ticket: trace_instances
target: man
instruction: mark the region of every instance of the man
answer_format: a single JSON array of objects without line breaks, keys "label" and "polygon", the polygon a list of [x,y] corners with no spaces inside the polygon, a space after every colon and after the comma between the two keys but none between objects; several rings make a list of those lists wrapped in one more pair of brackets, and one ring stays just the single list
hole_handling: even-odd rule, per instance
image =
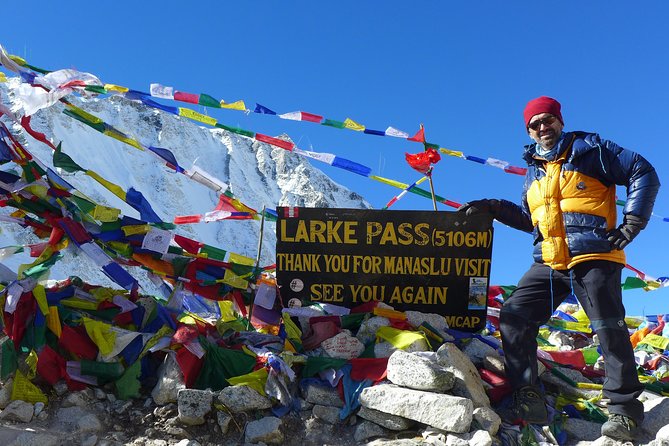
[{"label": "man", "polygon": [[[605,362],[604,396],[609,399],[609,419],[602,427],[602,435],[625,441],[633,439],[638,426],[643,420],[643,405],[637,399],[643,389],[638,379],[633,351],[624,319],[625,311],[622,301],[621,271],[626,262],[623,250],[648,223],[659,187],[659,180],[654,169],[643,157],[593,133],[581,132],[563,132],[564,123],[559,102],[543,95],[528,102],[524,112],[525,128],[535,143],[525,147],[524,158],[528,166],[520,206],[505,200],[485,199],[464,204],[458,211],[471,215],[478,212],[486,212],[502,223],[533,234],[535,262],[521,279],[516,289],[504,304],[500,316],[500,329],[505,355],[506,374],[514,390],[514,402],[504,416],[508,422],[547,423],[548,415],[543,396],[538,384],[536,351],[538,330],[550,317],[558,305],[571,293],[577,297],[599,339]],[[621,225],[616,224],[616,185],[626,185],[627,197]]]}]

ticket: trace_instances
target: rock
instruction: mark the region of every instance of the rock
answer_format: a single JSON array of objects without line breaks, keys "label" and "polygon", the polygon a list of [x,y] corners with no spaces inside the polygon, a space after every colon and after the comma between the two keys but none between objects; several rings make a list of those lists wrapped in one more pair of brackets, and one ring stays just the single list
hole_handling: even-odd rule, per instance
[{"label": "rock", "polygon": [[17,421],[21,422],[26,423],[30,422],[33,416],[34,412],[34,408],[32,404],[24,401],[19,400],[15,400],[10,402],[0,413],[0,420]]},{"label": "rock", "polygon": [[179,390],[177,398],[178,402],[178,420],[182,423],[188,425],[199,425],[205,422],[204,416],[210,412],[212,408],[213,396],[212,392],[207,390],[185,389]]},{"label": "rock", "polygon": [[186,387],[181,370],[175,358],[175,354],[167,354],[157,373],[157,383],[153,389],[151,395],[155,403],[159,405],[163,405],[177,401],[178,391]]},{"label": "rock", "polygon": [[339,358],[348,360],[359,357],[365,349],[364,344],[359,340],[346,331],[343,331],[330,338],[325,340],[321,343],[321,347],[328,356],[334,358]]},{"label": "rock", "polygon": [[254,410],[262,410],[272,408],[272,403],[270,399],[260,394],[254,389],[248,386],[242,385],[236,385],[234,386],[229,386],[221,390],[218,396],[218,401],[226,407],[233,413],[239,413]]},{"label": "rock", "polygon": [[57,446],[62,444],[60,438],[55,435],[45,433],[23,432],[17,436],[15,440],[7,446]]},{"label": "rock", "polygon": [[200,443],[195,440],[185,439],[184,439],[173,445],[176,446],[200,446]]},{"label": "rock", "polygon": [[669,444],[669,424],[664,426],[656,433],[656,440],[661,441],[668,442]]},{"label": "rock", "polygon": [[455,379],[453,373],[440,365],[437,361],[437,357],[433,352],[417,353],[408,353],[402,350],[397,350],[389,357],[387,368],[387,378],[393,383],[400,386],[417,390],[421,390],[437,392],[445,392],[453,387]]},{"label": "rock", "polygon": [[407,430],[408,429],[415,425],[415,421],[405,418],[362,406],[356,415],[381,426],[387,429],[397,431]]},{"label": "rock", "polygon": [[302,387],[302,392],[306,401],[315,404],[338,407],[340,408],[344,407],[344,403],[341,399],[336,389],[326,386],[313,383],[308,383]]},{"label": "rock", "polygon": [[488,432],[492,436],[496,435],[501,425],[502,420],[498,414],[492,409],[488,407],[479,407],[474,409],[473,416],[475,423],[482,429]]},{"label": "rock", "polygon": [[380,426],[370,421],[364,421],[358,425],[355,430],[354,437],[355,441],[359,444],[369,439],[376,437],[381,437],[386,435],[386,431]]},{"label": "rock", "polygon": [[483,362],[483,368],[484,368],[498,375],[502,376],[506,376],[504,364],[504,358],[496,352],[493,354],[489,354],[484,357]]},{"label": "rock", "polygon": [[56,417],[60,430],[62,430],[73,434],[93,432],[98,432],[103,429],[103,424],[95,414],[89,412],[78,406],[71,406],[73,407],[62,408],[56,413]]},{"label": "rock", "polygon": [[484,430],[478,430],[471,434],[467,443],[471,446],[490,446],[494,443],[491,435],[488,431]]},{"label": "rock", "polygon": [[0,409],[3,409],[7,407],[11,401],[11,394],[13,386],[13,377],[10,377],[5,383],[0,390]]},{"label": "rock", "polygon": [[441,336],[444,336],[453,339],[444,331],[449,328],[447,323],[445,317],[439,314],[431,313],[424,313],[410,310],[405,312],[407,318],[407,322],[412,326],[418,328],[423,322],[427,322],[430,326],[438,331]]},{"label": "rock", "polygon": [[42,412],[45,406],[45,403],[43,402],[36,402],[34,406],[34,414],[33,414],[36,418]]},{"label": "rock", "polygon": [[340,409],[336,407],[330,406],[314,405],[312,412],[314,416],[323,421],[329,424],[337,424],[341,423],[339,413],[340,413]]},{"label": "rock", "polygon": [[274,417],[266,417],[259,420],[249,422],[246,427],[245,436],[245,441],[249,443],[254,443],[263,442],[269,444],[282,444],[284,441],[284,436],[280,429],[282,423],[281,419]]},{"label": "rock", "polygon": [[450,391],[451,394],[465,398],[470,399],[473,403],[475,407],[490,407],[490,402],[477,369],[470,359],[452,343],[445,343],[437,350],[436,354],[438,363],[446,368],[453,373],[455,379],[453,387]]},{"label": "rock", "polygon": [[390,326],[390,322],[388,318],[383,317],[379,316],[374,316],[362,322],[358,331],[355,338],[359,339],[362,344],[367,344],[374,341],[376,338],[376,333],[379,328],[385,326]]},{"label": "rock", "polygon": [[229,427],[231,420],[232,422],[232,417],[225,413],[218,410],[217,415],[217,422],[221,430],[221,432],[224,436],[228,431]]},{"label": "rock", "polygon": [[468,432],[473,418],[473,404],[471,400],[455,396],[434,393],[402,388],[388,384],[380,384],[376,386],[365,388],[360,395],[360,401],[362,406],[414,420],[445,431],[459,433]]},{"label": "rock", "polygon": [[650,435],[653,439],[656,435],[664,426],[669,425],[669,398],[665,397],[649,400],[643,403],[644,407],[644,414],[645,418],[641,426],[641,428]]},{"label": "rock", "polygon": [[79,407],[88,407],[88,400],[83,392],[73,392],[66,395],[61,404],[61,407],[65,408],[70,407],[78,406]]},{"label": "rock", "polygon": [[487,355],[497,354],[497,350],[489,345],[483,342],[476,338],[472,338],[467,342],[463,344],[462,352],[466,354],[474,365],[477,367],[482,367],[484,359]]},{"label": "rock", "polygon": [[564,426],[564,430],[567,434],[569,440],[577,439],[581,441],[593,441],[597,439],[601,436],[601,424],[599,423],[573,418],[567,418]]},{"label": "rock", "polygon": [[61,396],[68,392],[68,387],[66,382],[62,380],[59,381],[55,383],[53,387],[54,390],[58,396]]},{"label": "rock", "polygon": [[95,435],[94,435],[87,438],[81,442],[81,446],[95,446],[98,441],[98,437]]},{"label": "rock", "polygon": [[106,394],[102,388],[96,387],[94,390],[94,394],[96,399],[101,400],[105,400],[106,398]]}]

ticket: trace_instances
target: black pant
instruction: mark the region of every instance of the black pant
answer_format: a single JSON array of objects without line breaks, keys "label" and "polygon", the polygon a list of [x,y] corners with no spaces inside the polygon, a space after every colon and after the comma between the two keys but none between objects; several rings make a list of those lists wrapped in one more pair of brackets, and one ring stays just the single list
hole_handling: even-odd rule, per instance
[{"label": "black pant", "polygon": [[605,362],[606,378],[603,387],[604,396],[610,399],[609,412],[627,416],[640,423],[643,419],[643,404],[637,400],[643,389],[638,379],[634,354],[624,320],[625,310],[622,302],[621,279],[622,264],[597,260],[579,263],[570,270],[553,270],[544,264],[534,263],[520,281],[517,288],[503,305],[500,316],[500,329],[505,357],[506,374],[514,389],[527,385],[537,385],[537,335],[540,326],[546,323],[558,305],[573,291],[591,322],[592,328],[598,336]]}]

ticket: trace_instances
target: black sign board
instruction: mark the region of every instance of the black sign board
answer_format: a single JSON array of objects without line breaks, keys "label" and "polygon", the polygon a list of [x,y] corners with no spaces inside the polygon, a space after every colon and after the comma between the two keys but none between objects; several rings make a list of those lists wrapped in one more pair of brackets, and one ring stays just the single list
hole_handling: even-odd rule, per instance
[{"label": "black sign board", "polygon": [[443,315],[451,328],[466,330],[479,330],[485,326],[487,297],[490,273],[493,233],[491,216],[485,215],[467,217],[458,212],[363,210],[350,209],[278,207],[276,259],[277,267],[277,279],[283,304],[289,306],[299,303],[325,302],[350,308],[375,300],[382,301],[400,311],[412,310]]}]

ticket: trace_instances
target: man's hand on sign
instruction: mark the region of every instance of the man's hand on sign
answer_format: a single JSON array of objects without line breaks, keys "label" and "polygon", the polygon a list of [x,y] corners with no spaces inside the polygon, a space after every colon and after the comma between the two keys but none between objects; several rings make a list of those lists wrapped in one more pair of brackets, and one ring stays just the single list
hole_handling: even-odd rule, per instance
[{"label": "man's hand on sign", "polygon": [[485,213],[489,214],[493,217],[496,217],[500,205],[499,200],[495,199],[483,199],[479,200],[475,200],[464,204],[457,209],[458,212],[464,212],[466,216],[471,216],[477,214]]}]

